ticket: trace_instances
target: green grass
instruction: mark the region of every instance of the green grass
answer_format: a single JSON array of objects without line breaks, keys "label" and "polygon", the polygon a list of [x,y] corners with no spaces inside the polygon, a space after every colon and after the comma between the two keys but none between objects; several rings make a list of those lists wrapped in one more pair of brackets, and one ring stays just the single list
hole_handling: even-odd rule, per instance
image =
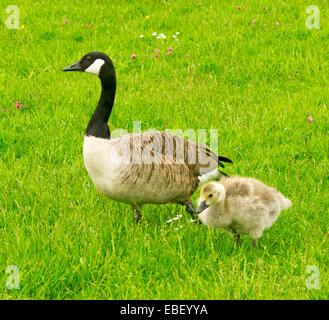
[{"label": "green grass", "polygon": [[[4,23],[8,15],[4,9],[14,1],[5,0],[0,3],[0,230],[0,299],[329,299],[328,268],[328,164],[329,12],[328,1],[317,1],[321,14],[321,30],[308,30],[305,26],[307,1],[199,1],[154,1],[115,1],[79,2],[64,0],[59,3],[27,0],[18,1],[23,29],[7,30]],[[293,207],[283,213],[271,229],[266,231],[257,248],[251,249],[249,237],[244,237],[242,247],[235,247],[233,239],[220,231],[190,224],[183,208],[178,205],[144,206],[142,224],[135,225],[130,207],[98,195],[83,165],[82,152],[84,131],[99,98],[100,84],[97,78],[86,74],[61,72],[62,68],[76,61],[89,51],[104,51],[115,61],[118,88],[115,105],[109,122],[111,130],[122,128],[132,131],[133,121],[142,121],[142,129],[219,129],[219,154],[232,158],[235,164],[227,169],[227,173],[255,177],[276,188],[293,201]],[[320,270],[320,290],[306,288],[306,267],[315,264]],[[6,289],[7,265],[16,265],[20,271],[20,290]],[[184,217],[176,226],[165,221],[180,212]],[[157,40],[152,36],[153,31],[167,34],[167,39]],[[24,107],[18,111],[14,106],[19,99]],[[174,41],[172,35],[178,31],[179,41]],[[171,45],[174,54],[167,56],[167,50]],[[154,58],[154,49],[160,50],[158,59]],[[308,124],[307,117],[313,116],[313,122]],[[173,229],[181,225],[185,226],[178,231]],[[258,21],[251,28],[253,18]]]}]

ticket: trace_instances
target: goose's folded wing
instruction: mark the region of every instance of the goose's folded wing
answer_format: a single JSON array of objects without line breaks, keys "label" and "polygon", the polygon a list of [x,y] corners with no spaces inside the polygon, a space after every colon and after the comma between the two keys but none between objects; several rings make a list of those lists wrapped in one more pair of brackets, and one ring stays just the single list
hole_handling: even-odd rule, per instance
[{"label": "goose's folded wing", "polygon": [[183,164],[188,165],[193,172],[199,172],[199,174],[204,174],[220,166],[224,168],[223,162],[232,163],[232,161],[225,157],[219,156],[205,145],[194,142],[168,132],[153,131],[155,132],[147,132],[136,134],[131,134],[130,139],[134,146],[135,153],[140,153],[140,158],[144,164],[150,163],[167,164]]}]

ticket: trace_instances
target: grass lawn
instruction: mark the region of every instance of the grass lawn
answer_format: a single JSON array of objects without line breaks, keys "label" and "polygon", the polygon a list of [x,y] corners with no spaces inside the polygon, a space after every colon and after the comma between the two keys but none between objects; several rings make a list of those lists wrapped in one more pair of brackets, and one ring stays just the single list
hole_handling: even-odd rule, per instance
[{"label": "grass lawn", "polygon": [[[329,257],[328,225],[329,69],[329,12],[328,1],[219,1],[100,1],[94,2],[65,0],[58,2],[24,0],[18,1],[2,0],[0,6],[0,291],[0,299],[329,299],[328,267]],[[220,231],[189,223],[190,218],[180,205],[144,205],[142,223],[135,225],[130,206],[115,202],[97,193],[83,165],[82,150],[85,129],[99,98],[100,83],[97,77],[80,73],[63,73],[60,69],[75,62],[89,51],[103,51],[113,59],[117,75],[117,96],[109,124],[111,131],[120,128],[132,131],[134,121],[141,121],[142,130],[154,129],[219,129],[219,153],[234,160],[234,166],[227,166],[226,173],[233,175],[252,176],[278,189],[293,202],[293,208],[283,212],[272,228],[266,231],[254,250],[250,245],[250,238],[244,236],[242,246],[237,248],[231,236]],[[320,30],[306,29],[306,6],[316,4],[320,10]],[[20,10],[20,26],[18,30],[6,29],[7,5],[16,4]],[[317,266],[320,272],[320,289],[307,289],[307,266]],[[7,289],[8,268],[12,264],[19,268],[19,289]],[[183,213],[183,219],[167,225],[166,220]],[[153,32],[166,34],[166,39],[157,39]],[[166,54],[171,46],[172,55]]]}]

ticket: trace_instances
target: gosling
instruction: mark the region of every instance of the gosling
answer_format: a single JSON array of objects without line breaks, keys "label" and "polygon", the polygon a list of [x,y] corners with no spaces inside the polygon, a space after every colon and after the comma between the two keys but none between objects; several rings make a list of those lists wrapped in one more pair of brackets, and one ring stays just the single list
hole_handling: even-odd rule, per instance
[{"label": "gosling", "polygon": [[291,201],[283,196],[280,192],[273,188],[267,186],[261,182],[253,178],[237,177],[226,177],[217,182],[212,182],[207,184],[202,187],[198,204],[197,214],[202,223],[209,226],[223,229],[234,234],[237,244],[240,244],[240,234],[246,234],[252,237],[252,247],[256,246],[256,240],[260,238],[263,234],[264,230],[270,228],[278,218],[281,210],[286,210],[292,205]]}]

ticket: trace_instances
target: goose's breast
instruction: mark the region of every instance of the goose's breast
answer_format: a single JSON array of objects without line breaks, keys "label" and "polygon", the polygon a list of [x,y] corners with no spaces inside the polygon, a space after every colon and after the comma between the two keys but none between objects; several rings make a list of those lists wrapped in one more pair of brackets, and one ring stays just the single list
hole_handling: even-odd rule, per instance
[{"label": "goose's breast", "polygon": [[108,196],[112,197],[116,193],[120,192],[120,184],[118,184],[123,169],[118,158],[118,154],[117,147],[118,143],[115,138],[113,140],[94,137],[92,136],[85,136],[84,140],[83,155],[85,167],[95,186],[98,191]]}]

